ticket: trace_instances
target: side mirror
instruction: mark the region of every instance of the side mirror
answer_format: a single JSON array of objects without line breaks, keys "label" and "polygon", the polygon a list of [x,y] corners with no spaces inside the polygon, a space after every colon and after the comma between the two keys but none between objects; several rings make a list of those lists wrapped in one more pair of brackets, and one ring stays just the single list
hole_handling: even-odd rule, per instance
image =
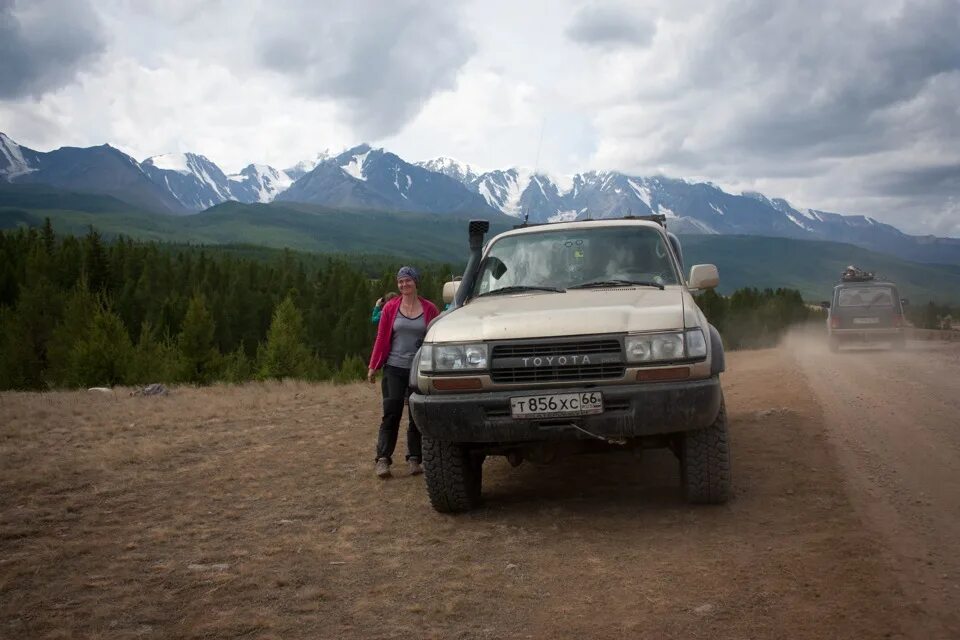
[{"label": "side mirror", "polygon": [[901,301],[901,306],[909,306],[909,300],[905,298],[901,298],[900,303]]},{"label": "side mirror", "polygon": [[445,304],[450,304],[454,299],[460,284],[460,280],[445,282],[442,295]]},{"label": "side mirror", "polygon": [[698,264],[691,267],[688,283],[688,287],[692,289],[710,289],[719,286],[719,274],[716,266],[711,264]]},{"label": "side mirror", "polygon": [[831,305],[832,304],[828,301],[823,301],[820,303],[820,307],[824,309],[830,309]]}]

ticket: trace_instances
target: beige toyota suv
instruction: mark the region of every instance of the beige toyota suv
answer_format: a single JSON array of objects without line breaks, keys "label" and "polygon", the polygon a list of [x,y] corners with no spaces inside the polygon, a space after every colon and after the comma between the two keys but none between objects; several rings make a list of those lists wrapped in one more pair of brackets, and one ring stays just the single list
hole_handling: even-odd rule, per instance
[{"label": "beige toyota suv", "polygon": [[426,482],[432,506],[439,512],[464,512],[480,504],[482,466],[487,455],[503,455],[515,466],[526,460],[543,463],[567,453],[670,447],[679,458],[683,490],[690,503],[724,503],[729,496],[730,469],[725,410],[719,375],[725,369],[721,339],[697,306],[691,291],[718,286],[718,272],[714,265],[694,265],[684,281],[680,242],[666,230],[663,216],[650,216],[521,226],[483,242],[490,225],[481,219],[469,222],[470,256],[462,279],[445,285],[444,297],[451,307],[431,324],[411,371],[410,409],[422,433]]}]

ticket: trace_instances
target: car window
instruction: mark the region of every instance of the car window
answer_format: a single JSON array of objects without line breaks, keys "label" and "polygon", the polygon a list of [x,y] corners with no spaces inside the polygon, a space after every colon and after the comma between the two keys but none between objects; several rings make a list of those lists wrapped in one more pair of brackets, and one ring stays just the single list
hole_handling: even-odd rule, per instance
[{"label": "car window", "polygon": [[522,286],[567,288],[591,282],[613,280],[651,281],[661,285],[679,284],[679,279],[663,236],[658,230],[647,227],[627,227],[619,226],[572,229],[516,235],[503,238],[494,243],[483,260],[474,295],[505,287]]},{"label": "car window", "polygon": [[847,287],[839,290],[838,297],[838,306],[843,307],[889,307],[894,305],[894,296],[891,288],[887,287]]}]

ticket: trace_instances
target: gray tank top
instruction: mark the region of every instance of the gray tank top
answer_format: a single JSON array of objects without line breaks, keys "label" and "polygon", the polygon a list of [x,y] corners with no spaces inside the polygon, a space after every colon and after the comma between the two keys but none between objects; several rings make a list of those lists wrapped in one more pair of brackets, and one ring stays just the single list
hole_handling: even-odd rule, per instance
[{"label": "gray tank top", "polygon": [[386,364],[390,366],[406,369],[411,367],[413,358],[417,350],[421,345],[426,332],[426,324],[423,312],[415,318],[408,318],[398,311],[393,326],[391,348]]}]

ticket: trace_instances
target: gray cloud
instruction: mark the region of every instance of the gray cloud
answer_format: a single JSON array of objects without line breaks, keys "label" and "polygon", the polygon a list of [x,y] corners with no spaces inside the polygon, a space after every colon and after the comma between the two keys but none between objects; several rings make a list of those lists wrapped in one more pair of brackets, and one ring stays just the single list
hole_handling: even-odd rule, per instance
[{"label": "gray cloud", "polygon": [[258,28],[257,55],[266,67],[289,77],[292,86],[299,92],[338,101],[348,119],[363,136],[375,138],[393,134],[418,113],[424,102],[436,92],[453,88],[458,72],[475,51],[474,39],[461,27],[457,3],[436,3],[420,0],[381,2],[363,0],[352,2],[320,3],[304,2],[298,10],[264,10]]},{"label": "gray cloud", "polygon": [[932,198],[960,196],[960,162],[935,166],[884,172],[872,177],[871,186],[879,193],[887,195]]},{"label": "gray cloud", "polygon": [[651,41],[656,29],[655,24],[642,19],[619,7],[607,5],[588,5],[577,11],[565,32],[568,38],[578,43],[593,46],[647,46]]},{"label": "gray cloud", "polygon": [[[768,3],[761,0],[734,2],[718,13],[714,26],[695,47],[683,80],[688,90],[709,88],[733,98],[754,97],[753,107],[733,113],[725,136],[716,142],[761,154],[803,153],[811,157],[862,155],[901,144],[905,141],[889,137],[890,126],[883,111],[916,97],[931,79],[960,68],[960,8],[954,0],[907,3],[888,16],[864,17],[860,2],[837,2],[822,14],[803,3]],[[946,122],[930,122],[931,127],[951,126]]]},{"label": "gray cloud", "polygon": [[57,89],[72,81],[78,71],[94,59],[105,47],[104,35],[99,21],[88,3],[84,1],[52,0],[32,0],[16,3],[12,0],[0,0],[0,75],[0,99],[15,99],[27,96],[39,96],[46,92]]},{"label": "gray cloud", "polygon": [[885,220],[915,229],[920,211],[956,212],[957,182],[948,169],[910,169],[916,167],[960,165],[960,37],[960,4],[955,0],[890,1],[873,3],[869,13],[858,0],[838,0],[822,3],[733,0],[698,9],[659,28],[670,30],[668,40],[685,42],[680,52],[656,43],[647,64],[637,68],[634,95],[610,109],[601,128],[606,136],[617,134],[629,142],[615,148],[616,163],[641,171],[656,167],[677,175],[700,175],[728,184],[763,183],[767,191],[783,184],[781,194],[801,200],[795,204],[825,208],[836,206],[856,207],[849,213],[885,214]]}]

